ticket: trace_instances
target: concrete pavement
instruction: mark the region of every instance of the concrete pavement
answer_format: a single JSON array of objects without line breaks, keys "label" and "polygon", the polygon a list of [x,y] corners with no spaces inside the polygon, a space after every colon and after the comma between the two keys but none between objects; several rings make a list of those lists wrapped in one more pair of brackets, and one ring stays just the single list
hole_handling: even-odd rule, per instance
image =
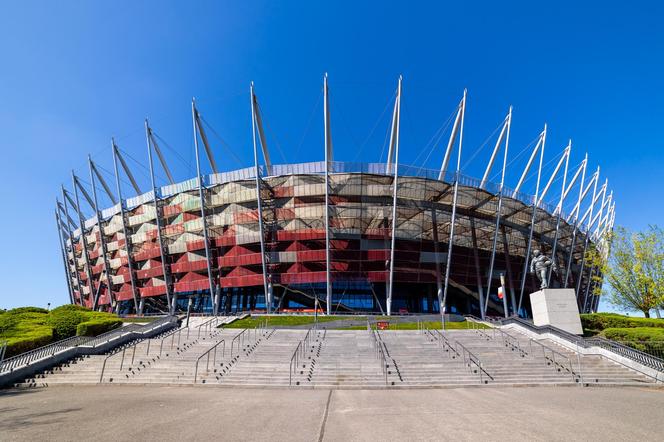
[{"label": "concrete pavement", "polygon": [[594,388],[568,387],[423,389],[411,390],[288,390],[131,386],[62,386],[39,389],[0,391],[0,440],[82,440],[111,441],[135,439],[170,441],[193,440],[348,441],[425,440],[661,440],[661,425],[664,407],[664,390],[651,388]]}]

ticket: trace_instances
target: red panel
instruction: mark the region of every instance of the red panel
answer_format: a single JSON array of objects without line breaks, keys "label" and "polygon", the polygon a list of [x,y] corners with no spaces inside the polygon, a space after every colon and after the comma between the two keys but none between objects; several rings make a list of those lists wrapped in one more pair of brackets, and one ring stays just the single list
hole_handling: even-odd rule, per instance
[{"label": "red panel", "polygon": [[207,270],[207,264],[206,260],[202,260],[198,261],[186,262],[182,262],[176,263],[171,265],[171,269],[172,273],[179,273],[196,271]]},{"label": "red panel", "polygon": [[209,283],[207,278],[195,281],[187,281],[179,282],[174,284],[174,288],[176,292],[184,292],[202,290],[209,290]]},{"label": "red panel", "polygon": [[155,267],[143,270],[138,270],[137,273],[137,277],[140,279],[145,279],[160,276],[164,275],[163,274],[163,270],[161,266],[161,265]]},{"label": "red panel", "polygon": [[191,241],[186,243],[187,251],[191,251],[200,250],[205,248],[205,243],[204,239],[200,239],[202,240]]},{"label": "red panel", "polygon": [[160,257],[161,255],[160,249],[158,245],[152,245],[145,248],[139,252],[134,255],[134,259],[137,261],[143,261],[154,258]]},{"label": "red panel", "polygon": [[167,286],[164,285],[160,286],[156,286],[139,288],[140,296],[145,297],[156,296],[166,294],[166,287]]},{"label": "red panel", "polygon": [[163,207],[163,212],[164,216],[167,216],[176,215],[182,212],[182,209],[180,205],[169,205]]},{"label": "red panel", "polygon": [[231,267],[238,266],[253,265],[262,264],[261,253],[252,253],[248,254],[239,256],[227,256],[219,257],[217,261],[220,267]]}]

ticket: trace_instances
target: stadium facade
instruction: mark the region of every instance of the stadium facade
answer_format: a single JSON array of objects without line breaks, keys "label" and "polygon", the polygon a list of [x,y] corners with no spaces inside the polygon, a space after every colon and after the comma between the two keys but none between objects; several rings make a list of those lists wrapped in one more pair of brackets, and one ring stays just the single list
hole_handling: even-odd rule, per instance
[{"label": "stadium facade", "polygon": [[[188,309],[221,312],[262,309],[270,312],[319,308],[327,312],[381,312],[389,314],[445,311],[481,315],[529,314],[529,293],[538,289],[539,283],[528,270],[529,257],[535,248],[554,258],[558,270],[549,274],[549,286],[575,288],[580,311],[596,311],[598,300],[594,288],[602,279],[598,269],[586,259],[588,249],[608,254],[607,235],[613,228],[615,206],[606,184],[600,185],[599,170],[589,173],[587,157],[575,168],[569,166],[571,143],[565,148],[550,178],[541,175],[547,128],[540,133],[516,187],[505,186],[511,120],[511,108],[503,123],[482,179],[474,179],[460,173],[466,99],[465,93],[450,121],[450,135],[440,170],[431,170],[399,164],[399,131],[401,107],[401,78],[396,92],[389,138],[388,160],[384,163],[349,163],[334,161],[326,76],[324,82],[324,161],[311,163],[278,165],[271,162],[258,103],[252,84],[251,101],[255,165],[244,169],[222,172],[217,169],[201,115],[193,101],[192,114],[198,176],[175,183],[159,146],[160,140],[146,121],[147,156],[153,189],[142,192],[116,143],[112,141],[115,192],[89,157],[90,189],[72,172],[72,191],[63,188],[56,206],[56,218],[71,303],[126,313],[170,312]],[[125,197],[122,192],[120,171],[124,172],[137,196]],[[171,184],[155,185],[155,158]],[[537,177],[535,195],[520,192],[527,177]],[[114,204],[111,208],[99,208],[98,195],[102,190]],[[207,176],[201,173],[202,150],[213,172]],[[546,201],[554,186],[559,187],[560,199],[549,205]],[[97,215],[85,220],[81,204],[86,203]],[[488,179],[498,169],[501,180],[496,183]],[[503,280],[506,297],[497,294]],[[565,214],[562,208],[574,206]]]}]

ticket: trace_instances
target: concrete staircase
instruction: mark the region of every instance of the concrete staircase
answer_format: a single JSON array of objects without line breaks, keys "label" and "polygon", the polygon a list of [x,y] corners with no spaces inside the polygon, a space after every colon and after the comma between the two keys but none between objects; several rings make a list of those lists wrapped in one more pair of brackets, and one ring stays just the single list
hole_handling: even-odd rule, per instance
[{"label": "concrete staircase", "polygon": [[[577,381],[587,384],[618,384],[622,385],[629,384],[637,385],[653,383],[652,379],[640,373],[625,367],[615,362],[598,355],[581,355],[551,340],[545,339],[530,339],[527,335],[512,329],[509,333],[518,339],[522,349],[527,352],[531,358],[541,361],[548,352],[535,342],[541,343],[566,357],[563,361],[563,365],[570,363],[576,376]],[[554,364],[549,360],[550,367]]]},{"label": "concrete staircase", "polygon": [[[290,364],[297,345],[306,337],[307,329],[271,329],[249,330],[208,328],[181,329],[172,334],[129,344],[110,354],[82,357],[44,372],[17,385],[21,388],[59,384],[94,384],[98,383],[129,384],[197,384],[250,387],[343,388],[396,388],[495,385],[520,385],[599,384],[644,385],[652,382],[646,376],[599,356],[582,356],[547,339],[534,340],[512,329],[506,336],[495,330],[450,330],[442,333],[455,350],[446,349],[438,332],[408,331],[379,331],[376,340],[370,331],[312,330],[297,367]],[[479,373],[475,365],[466,363],[461,346],[477,357],[488,376]],[[382,359],[377,356],[376,345],[380,345],[386,358],[386,370],[382,370]]]},{"label": "concrete staircase", "polygon": [[[328,330],[324,332],[320,347],[315,349],[315,354],[311,354],[314,362],[313,368],[306,378],[299,385],[320,387],[371,388],[385,387],[386,383],[385,376],[381,366],[381,360],[376,357],[373,339],[368,331],[355,331],[350,333],[346,331]],[[396,374],[393,366],[389,366],[387,380],[388,385],[395,381]]]}]

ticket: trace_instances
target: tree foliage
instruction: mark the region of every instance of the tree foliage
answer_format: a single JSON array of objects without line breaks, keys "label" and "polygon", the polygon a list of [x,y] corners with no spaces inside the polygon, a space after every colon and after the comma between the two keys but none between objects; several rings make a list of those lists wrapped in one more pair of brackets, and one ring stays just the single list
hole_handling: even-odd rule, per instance
[{"label": "tree foliage", "polygon": [[606,280],[611,288],[609,300],[615,306],[630,311],[642,311],[646,317],[650,318],[650,310],[664,304],[664,231],[656,226],[650,226],[645,232],[632,232],[619,227],[611,238],[611,253],[607,264],[603,269]]}]

